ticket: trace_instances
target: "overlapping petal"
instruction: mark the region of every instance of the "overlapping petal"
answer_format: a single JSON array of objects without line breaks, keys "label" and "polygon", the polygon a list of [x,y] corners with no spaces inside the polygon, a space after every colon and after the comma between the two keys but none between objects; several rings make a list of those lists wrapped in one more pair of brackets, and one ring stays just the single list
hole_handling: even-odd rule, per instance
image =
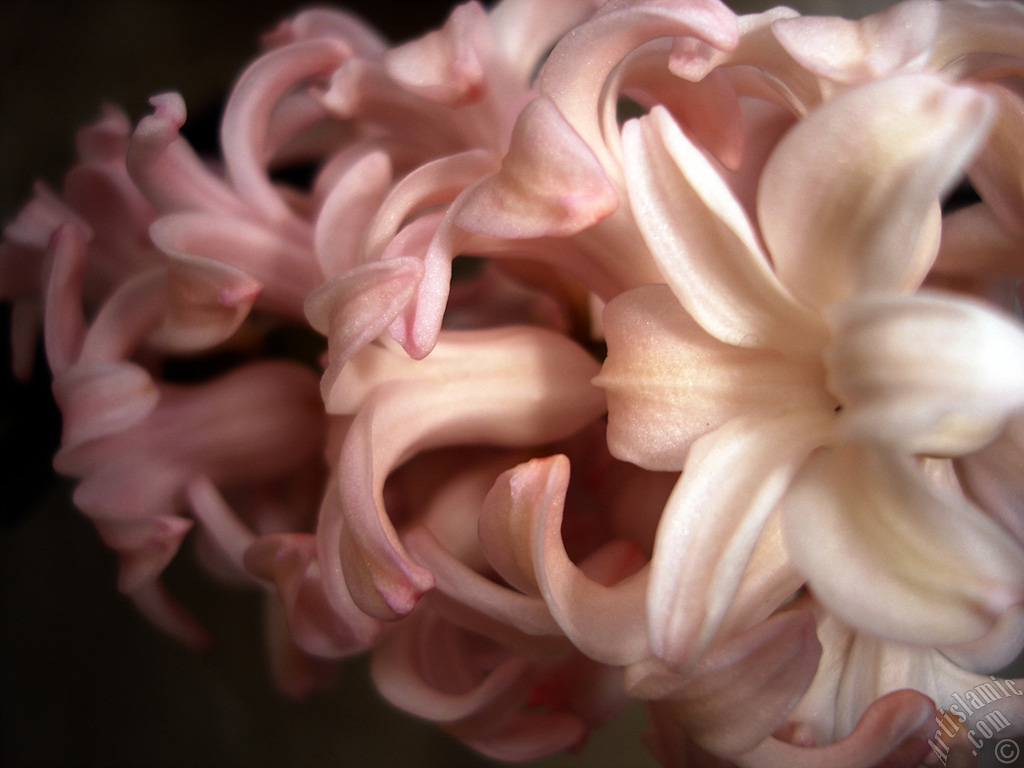
[{"label": "overlapping petal", "polygon": [[1000,614],[1024,601],[1024,551],[995,523],[970,503],[930,484],[910,457],[851,444],[822,449],[808,460],[784,500],[787,545],[793,559],[820,600],[848,625],[894,640],[942,645],[974,640],[989,630]]}]

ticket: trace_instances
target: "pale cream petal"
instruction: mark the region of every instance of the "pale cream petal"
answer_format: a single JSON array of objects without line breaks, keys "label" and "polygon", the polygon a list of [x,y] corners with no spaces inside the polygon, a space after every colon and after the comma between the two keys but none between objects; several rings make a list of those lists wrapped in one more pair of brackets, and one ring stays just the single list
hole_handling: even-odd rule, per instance
[{"label": "pale cream petal", "polygon": [[968,501],[930,483],[911,457],[850,445],[822,449],[811,457],[782,501],[787,545],[794,563],[807,576],[810,589],[836,616],[857,629],[895,640],[939,645],[966,642],[979,638],[990,629],[1001,613],[1024,602],[1024,551],[1001,528]]},{"label": "pale cream petal", "polygon": [[918,286],[932,265],[939,243],[939,198],[954,182],[983,141],[994,112],[992,99],[976,89],[950,85],[937,76],[906,75],[889,78],[844,92],[799,122],[781,141],[762,172],[758,196],[758,222],[780,279],[796,296],[819,308],[863,290],[911,291]]},{"label": "pale cream petal", "polygon": [[978,301],[937,293],[921,292],[911,297],[881,296],[851,300],[833,307],[829,317],[836,334],[825,355],[830,387],[843,406],[838,432],[849,439],[881,442],[915,454],[960,455],[982,448],[998,434],[1009,415],[1024,406],[1024,325]]},{"label": "pale cream petal", "polygon": [[957,459],[958,475],[970,497],[1011,532],[1024,545],[1024,441],[1024,413],[1018,412],[1011,417],[1002,433],[991,443],[982,450]]},{"label": "pale cream petal", "polygon": [[807,455],[827,440],[831,414],[800,410],[782,414],[738,416],[694,443],[681,476],[667,504],[660,523],[652,561],[650,588],[647,601],[652,650],[671,666],[682,668],[694,662],[713,640],[729,608],[769,515],[783,496]]},{"label": "pale cream petal", "polygon": [[857,20],[844,19],[837,16],[808,16],[776,22],[771,29],[785,49],[800,65],[819,76],[841,84],[855,84],[885,77],[902,68],[920,67],[931,50],[939,30],[940,5],[932,0],[908,0],[879,13]]},{"label": "pale cream petal", "polygon": [[674,294],[665,286],[644,286],[620,295],[607,305],[603,319],[609,355],[595,383],[607,391],[609,411],[608,442],[615,457],[655,470],[680,470],[692,442],[739,414],[757,412],[769,412],[805,407],[829,411],[835,406],[824,387],[823,370],[815,359],[788,358],[774,351],[730,346],[712,337],[681,309]]},{"label": "pale cream petal", "polygon": [[793,352],[815,351],[825,340],[825,331],[818,317],[796,302],[775,276],[752,224],[720,172],[680,129],[664,109],[656,106],[648,116],[627,123],[623,130],[623,148],[630,202],[640,229],[665,278],[683,306],[709,334],[728,344]]}]

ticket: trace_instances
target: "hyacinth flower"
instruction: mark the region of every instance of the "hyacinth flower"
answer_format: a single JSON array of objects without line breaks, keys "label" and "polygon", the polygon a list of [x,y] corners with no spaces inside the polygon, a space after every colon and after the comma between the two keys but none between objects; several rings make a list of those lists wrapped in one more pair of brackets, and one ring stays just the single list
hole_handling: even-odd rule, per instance
[{"label": "hyacinth flower", "polygon": [[[504,0],[488,10],[473,1],[455,8],[442,28],[394,47],[344,11],[310,9],[281,23],[231,92],[220,124],[221,160],[201,159],[181,135],[187,116],[180,95],[160,94],[137,126],[113,111],[79,137],[81,159],[58,194],[43,188],[6,231],[0,258],[0,294],[16,303],[18,369],[24,371],[39,320],[65,428],[55,467],[79,481],[73,497],[120,559],[120,586],[162,629],[198,647],[207,635],[162,587],[160,574],[188,537],[211,572],[265,592],[271,667],[280,687],[298,697],[331,683],[334,660],[369,650],[374,683],[386,699],[492,758],[517,762],[580,746],[631,700],[643,700],[652,726],[647,745],[665,766],[917,766],[955,689],[977,687],[1020,653],[1024,620],[1024,525],[1020,518],[1024,332],[1019,316],[1021,9],[1009,3],[913,0],[859,22],[805,17],[785,8],[739,17],[717,0]],[[312,341],[315,353],[271,353],[269,339],[282,330]],[[941,204],[966,175],[980,198],[960,211]],[[459,275],[457,256],[478,257]]]}]

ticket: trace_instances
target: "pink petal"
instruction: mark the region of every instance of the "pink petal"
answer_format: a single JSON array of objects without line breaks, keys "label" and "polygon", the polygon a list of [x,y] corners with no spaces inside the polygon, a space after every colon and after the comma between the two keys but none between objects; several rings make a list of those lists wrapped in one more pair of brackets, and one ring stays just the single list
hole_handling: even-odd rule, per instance
[{"label": "pink petal", "polygon": [[971,641],[987,632],[1001,613],[1024,602],[1024,551],[996,524],[970,503],[927,481],[912,458],[880,451],[845,445],[822,450],[811,457],[793,484],[783,504],[787,546],[794,563],[807,576],[810,587],[823,604],[851,627],[904,642],[950,644]]},{"label": "pink petal", "polygon": [[129,144],[126,158],[128,173],[149,202],[161,213],[191,210],[213,212],[239,217],[247,214],[248,208],[222,179],[215,176],[180,135],[179,131],[186,119],[185,103],[180,94],[171,92],[150,98],[154,112],[140,121],[133,134]]},{"label": "pink petal", "polygon": [[444,157],[421,164],[395,184],[383,202],[366,236],[366,253],[372,257],[380,256],[400,231],[417,214],[451,204],[467,187],[496,171],[499,166],[494,153],[479,148]]},{"label": "pink petal", "polygon": [[275,312],[294,316],[299,313],[308,293],[322,280],[318,266],[310,252],[262,226],[208,212],[188,212],[166,215],[153,222],[150,232],[154,243],[171,256],[186,255],[199,257],[234,267],[266,286],[259,299]]},{"label": "pink petal", "polygon": [[310,8],[282,21],[276,28],[264,36],[263,43],[269,47],[283,47],[293,42],[319,38],[334,39],[350,47],[355,55],[370,59],[378,58],[386,50],[387,44],[374,29],[353,14],[340,9],[330,8]]},{"label": "pink petal", "polygon": [[523,88],[528,86],[538,67],[550,50],[566,32],[587,19],[601,5],[600,0],[563,0],[553,3],[542,0],[503,0],[489,11],[490,20],[505,64],[513,69]]},{"label": "pink petal", "polygon": [[982,143],[993,114],[992,100],[976,89],[949,85],[939,77],[904,74],[845,92],[801,120],[780,142],[764,170],[759,187],[758,218],[765,241],[780,279],[797,297],[818,308],[861,291],[884,290],[910,291],[918,286],[930,268],[938,248],[940,195],[957,181],[960,172]]},{"label": "pink petal", "polygon": [[[1024,153],[1017,139],[1024,130],[1024,100],[1008,88],[990,88],[988,92],[995,100],[998,108],[991,133],[975,160],[969,172],[971,180],[979,194],[992,211],[996,219],[1008,230],[1018,236],[1024,234],[1024,225],[1019,221],[1024,210],[1024,184],[1021,179],[1024,162]],[[1018,254],[1017,265],[1022,262]]]},{"label": "pink petal", "polygon": [[1021,257],[1021,241],[1019,235],[1007,231],[988,205],[980,203],[943,215],[941,245],[934,266],[934,271],[946,275],[988,278],[1020,278],[1024,273],[1024,261]]},{"label": "pink petal", "polygon": [[980,506],[1024,544],[1024,474],[1020,471],[1024,463],[1024,414],[1018,413],[1009,419],[1004,430],[992,443],[978,451],[957,459],[958,474],[970,498]]},{"label": "pink petal", "polygon": [[130,596],[133,602],[142,614],[159,629],[183,645],[195,651],[207,651],[213,646],[213,639],[203,627],[176,599],[171,596],[161,582],[157,581],[143,585]]},{"label": "pink petal", "polygon": [[545,459],[537,459],[502,474],[486,499],[480,521],[480,537],[489,560],[506,579],[526,593],[542,595],[555,620],[571,641],[587,656],[605,664],[624,665],[638,661],[649,653],[645,629],[643,593],[647,587],[646,571],[630,575],[612,586],[604,584],[587,575],[570,560],[561,537],[562,514],[569,477],[569,463],[566,457],[558,455]]},{"label": "pink petal", "polygon": [[1024,406],[1024,329],[1019,322],[992,310],[987,304],[957,297],[923,292],[911,297],[879,297],[858,299],[835,306],[829,316],[836,335],[825,356],[830,388],[844,405],[839,424],[840,433],[851,439],[883,442],[916,454],[959,455],[978,450],[993,439],[1011,413]]},{"label": "pink petal", "polygon": [[691,36],[719,49],[728,50],[736,46],[737,39],[736,18],[733,12],[716,0],[697,0],[683,4],[661,0],[614,0],[603,5],[593,18],[562,39],[549,56],[539,79],[539,91],[549,96],[565,119],[593,151],[608,173],[620,166],[607,144],[601,125],[601,114],[593,106],[600,103],[604,87],[615,67],[631,52],[651,40],[662,37]]},{"label": "pink petal", "polygon": [[778,615],[709,653],[687,680],[682,692],[662,704],[652,705],[669,707],[682,722],[697,743],[720,756],[736,756],[755,748],[777,730],[815,675],[821,650],[814,631],[814,618],[806,611],[790,611]]},{"label": "pink petal", "polygon": [[159,393],[149,373],[138,365],[122,361],[80,363],[55,376],[53,386],[55,398],[61,410],[63,421],[62,447],[70,451],[79,445],[106,435],[123,431],[143,420],[157,405]]},{"label": "pink petal", "polygon": [[229,338],[242,324],[264,286],[236,268],[208,258],[178,252],[172,255],[167,271],[166,286],[167,307],[163,325],[155,331],[151,339],[156,346],[178,352],[192,352],[210,348]]},{"label": "pink petal", "polygon": [[801,352],[815,350],[825,339],[819,320],[794,300],[776,278],[749,219],[720,173],[662,109],[656,106],[647,117],[627,123],[623,130],[623,146],[630,199],[638,224],[666,280],[683,306],[707,332],[729,345]]},{"label": "pink petal", "polygon": [[425,527],[417,527],[403,535],[403,542],[413,558],[435,575],[435,587],[429,596],[431,607],[447,620],[490,638],[524,655],[543,657],[565,652],[565,643],[560,630],[543,599],[535,595],[525,595],[498,584],[477,573],[450,554]]},{"label": "pink petal", "polygon": [[568,236],[588,228],[613,213],[618,206],[618,195],[592,151],[565,120],[550,99],[541,97],[531,102],[521,113],[513,130],[510,148],[503,161],[501,171],[474,188],[463,201],[455,220],[457,225],[475,233],[515,239],[546,236]]},{"label": "pink petal", "polygon": [[343,369],[335,387],[350,398],[337,404],[347,410],[359,409],[347,434],[340,458],[341,507],[325,506],[320,525],[320,554],[328,583],[333,588],[342,571],[356,601],[367,613],[386,619],[407,613],[432,582],[432,576],[408,557],[384,509],[382,491],[386,477],[412,452],[448,445],[481,443],[504,446],[523,446],[565,437],[584,426],[603,412],[603,396],[589,384],[598,364],[581,349],[563,337],[533,328],[504,328],[491,331],[451,333],[444,337],[425,361],[411,361],[392,349],[368,347]]},{"label": "pink petal", "polygon": [[350,53],[346,46],[336,41],[322,38],[294,43],[261,56],[241,76],[226,106],[221,125],[221,143],[229,178],[240,197],[262,212],[270,222],[295,227],[296,216],[270,182],[265,165],[268,159],[267,134],[270,117],[279,100],[294,89],[318,78],[324,80],[343,63]]},{"label": "pink petal", "polygon": [[306,302],[306,314],[312,327],[328,337],[328,366],[324,374],[322,389],[326,406],[330,410],[336,410],[336,382],[348,360],[385,331],[397,315],[404,310],[412,300],[423,274],[421,261],[409,258],[396,258],[385,261],[368,263],[347,272],[329,281],[311,293]]},{"label": "pink petal", "polygon": [[[830,745],[818,747],[804,747],[770,738],[738,759],[741,763],[762,768],[818,768],[826,765],[832,768],[907,768],[917,766],[930,751],[925,741],[935,734],[935,705],[924,696],[915,691],[895,691],[873,703],[860,719],[854,731],[847,737]],[[905,745],[911,747],[905,760],[894,764],[886,764],[881,762]]]},{"label": "pink petal", "polygon": [[772,351],[729,346],[707,334],[680,306],[668,286],[644,286],[620,295],[608,304],[603,317],[609,356],[594,383],[608,391],[608,443],[615,457],[655,470],[680,470],[692,442],[740,413],[777,411],[797,403],[828,410],[835,407],[824,387],[823,371],[817,360],[789,358]]},{"label": "pink petal", "polygon": [[486,11],[476,2],[469,2],[456,7],[443,27],[420,38],[388,50],[384,55],[385,67],[390,76],[410,91],[428,100],[447,105],[456,106],[472,103],[481,97],[486,86],[486,77],[483,61],[493,44],[492,34]]},{"label": "pink petal", "polygon": [[366,650],[377,638],[382,628],[379,622],[360,611],[346,594],[327,597],[316,556],[316,538],[310,534],[276,534],[259,538],[244,553],[244,565],[256,577],[273,582],[284,605],[293,640],[306,652],[321,658],[339,658]]},{"label": "pink petal", "polygon": [[86,233],[81,227],[68,223],[54,233],[48,252],[52,257],[52,267],[46,282],[44,335],[48,362],[52,373],[57,374],[65,370],[77,360],[86,332],[85,319],[82,306],[82,288],[85,280],[86,262]]},{"label": "pink petal", "polygon": [[357,266],[362,258],[361,247],[371,222],[383,201],[392,181],[392,166],[387,154],[379,150],[371,149],[355,156],[325,197],[317,217],[314,234],[314,246],[320,268],[325,276],[332,277]]},{"label": "pink petal", "polygon": [[807,455],[827,439],[828,415],[812,411],[795,410],[779,415],[738,416],[694,443],[681,476],[663,513],[653,554],[647,607],[653,653],[672,667],[685,668],[695,661],[713,640],[731,604],[768,517],[785,493]]}]

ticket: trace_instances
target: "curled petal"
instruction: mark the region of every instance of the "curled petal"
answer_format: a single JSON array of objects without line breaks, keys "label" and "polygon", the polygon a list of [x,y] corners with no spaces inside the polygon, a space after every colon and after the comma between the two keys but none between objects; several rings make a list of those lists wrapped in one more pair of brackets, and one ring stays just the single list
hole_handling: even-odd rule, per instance
[{"label": "curled petal", "polygon": [[957,455],[972,452],[991,442],[1009,416],[1024,405],[1024,329],[1021,324],[979,302],[938,294],[920,293],[912,297],[875,297],[858,299],[836,306],[830,314],[835,336],[825,355],[830,387],[843,404],[839,432],[853,439],[880,441],[917,454]]},{"label": "curled petal", "polygon": [[981,145],[994,114],[993,100],[975,88],[951,85],[937,76],[903,74],[842,93],[798,123],[781,141],[763,170],[758,193],[758,221],[779,278],[797,297],[818,308],[856,293],[873,290],[908,291],[916,288],[930,269],[939,246],[939,197],[957,180],[960,172]]},{"label": "curled petal", "polygon": [[623,149],[627,167],[634,168],[627,178],[630,200],[639,226],[668,284],[686,309],[709,334],[730,345],[803,353],[821,346],[826,335],[820,321],[792,298],[775,276],[746,213],[718,170],[681,130],[663,108],[655,107],[648,116],[627,123],[623,130]]},{"label": "curled petal", "polygon": [[476,1],[457,6],[443,27],[420,38],[391,49],[384,54],[385,66],[391,77],[413,92],[429,100],[448,105],[457,106],[472,103],[481,97],[486,87],[484,64],[481,60],[481,52],[485,55],[492,44],[488,15]]},{"label": "curled petal", "polygon": [[516,239],[546,236],[568,236],[588,228],[613,213],[618,206],[618,195],[592,151],[560,114],[552,101],[544,96],[531,102],[521,113],[513,130],[510,148],[502,163],[502,170],[479,185],[463,200],[455,220],[457,225],[475,233]]},{"label": "curled petal", "polygon": [[81,227],[67,223],[54,233],[49,250],[52,255],[52,265],[49,277],[46,282],[44,334],[47,358],[51,371],[57,374],[65,370],[77,360],[86,332],[85,318],[82,306],[82,288],[85,280],[86,262],[86,233]]},{"label": "curled petal", "polygon": [[528,662],[492,647],[490,643],[450,626],[427,613],[411,618],[378,648],[371,660],[371,673],[380,693],[397,707],[442,724],[448,730],[486,755],[503,760],[529,760],[582,743],[587,725],[577,715],[559,711],[523,711],[522,707],[536,672]]},{"label": "curled petal", "polygon": [[384,200],[366,236],[366,252],[371,257],[376,257],[383,253],[391,241],[413,214],[451,203],[471,184],[495,172],[498,167],[498,160],[491,151],[476,149],[448,156],[422,164],[399,181]]},{"label": "curled petal", "polygon": [[821,648],[815,635],[814,617],[806,611],[788,611],[775,616],[711,652],[694,671],[679,694],[664,703],[683,721],[697,743],[718,755],[731,756],[742,754],[757,746],[777,730],[810,683],[817,669]]},{"label": "curled petal", "polygon": [[330,601],[325,592],[316,555],[316,538],[310,534],[275,534],[257,539],[244,551],[243,561],[247,570],[257,577],[274,583],[285,608],[290,630],[296,643],[305,652],[320,658],[339,658],[363,651],[374,642],[382,628],[379,622],[363,613],[343,594]]},{"label": "curled petal", "polygon": [[810,588],[829,609],[850,626],[891,639],[935,645],[972,641],[988,631],[1001,613],[1024,601],[1024,550],[1007,536],[1001,527],[967,501],[928,482],[911,458],[849,445],[823,449],[809,459],[787,495],[783,507],[787,547],[796,566],[807,576]]},{"label": "curled petal", "polygon": [[392,348],[368,347],[342,370],[332,393],[343,411],[359,409],[347,435],[340,458],[340,508],[326,504],[320,523],[321,558],[329,586],[343,572],[357,604],[370,614],[386,619],[406,614],[433,581],[431,575],[407,556],[383,505],[383,485],[390,472],[414,452],[447,445],[480,443],[511,447],[530,445],[564,437],[583,427],[603,412],[603,397],[588,383],[598,365],[581,349],[563,337],[534,328],[507,328],[476,332],[451,332],[425,361],[410,361]]},{"label": "curled petal", "polygon": [[160,213],[188,210],[200,210],[239,217],[245,215],[248,209],[225,182],[213,174],[178,132],[186,120],[185,102],[179,93],[165,93],[149,99],[155,112],[139,121],[128,146],[126,161],[128,172],[139,189]]},{"label": "curled petal", "polygon": [[267,174],[265,164],[268,159],[267,137],[271,114],[280,99],[294,89],[318,78],[324,80],[350,56],[349,47],[336,40],[320,38],[295,43],[268,53],[256,60],[240,78],[226,106],[221,125],[221,143],[229,178],[240,197],[262,212],[270,222],[295,225],[296,216],[274,188]]},{"label": "curled petal", "polygon": [[322,273],[330,278],[357,266],[361,256],[360,248],[371,221],[385,197],[392,180],[392,166],[388,155],[383,151],[371,149],[353,159],[349,167],[340,172],[340,176],[324,199],[317,217],[314,235],[314,247]]},{"label": "curled petal", "polygon": [[1019,235],[1008,232],[996,218],[989,206],[982,202],[942,216],[941,246],[934,265],[934,272],[958,277],[1017,278],[1024,276],[1024,260],[1021,256],[1021,243]]},{"label": "curled petal", "polygon": [[263,226],[229,218],[207,212],[188,212],[167,215],[154,222],[150,229],[153,242],[171,256],[192,255],[233,267],[266,286],[259,299],[275,311],[294,316],[300,311],[307,294],[322,280],[318,267],[307,250]]},{"label": "curled petal", "polygon": [[825,391],[821,365],[808,359],[801,361],[771,351],[730,346],[707,334],[680,306],[668,286],[644,286],[622,294],[607,305],[603,319],[609,354],[595,383],[607,391],[609,408],[608,443],[615,457],[655,470],[680,470],[692,442],[740,413],[781,410],[798,405],[831,409],[834,405]]},{"label": "curled petal", "polygon": [[500,574],[525,593],[542,595],[554,618],[570,640],[586,655],[602,663],[621,665],[637,662],[648,653],[644,619],[643,595],[647,587],[646,571],[630,575],[612,586],[595,581],[570,560],[561,537],[562,515],[569,478],[569,460],[559,455],[524,464],[502,475],[485,501],[480,523],[480,536],[486,554]]},{"label": "curled petal", "polygon": [[921,66],[930,53],[938,32],[942,6],[932,0],[910,0],[859,20],[850,20],[835,16],[807,16],[779,21],[772,25],[772,31],[787,52],[803,67],[821,77],[846,85],[879,79],[903,68],[911,69]]},{"label": "curled petal", "polygon": [[[930,752],[926,740],[935,734],[936,709],[932,701],[915,691],[901,690],[880,698],[870,706],[847,737],[830,745],[817,747],[802,746],[770,738],[749,752],[735,758],[737,764],[770,768],[814,768],[825,765],[835,768],[876,768],[883,765],[892,765],[904,768],[919,765]],[[891,764],[884,760],[906,749],[899,762]]]},{"label": "curled petal", "polygon": [[328,337],[328,366],[323,377],[323,392],[328,410],[334,409],[332,392],[344,366],[356,353],[384,332],[392,322],[411,302],[423,274],[422,262],[412,258],[395,258],[386,261],[370,262],[347,272],[329,281],[310,294],[305,306],[306,315],[313,327]]},{"label": "curled petal", "polygon": [[126,594],[134,593],[144,584],[154,582],[177,552],[185,536],[193,526],[192,521],[175,515],[160,515],[136,520],[111,520],[99,522],[97,528],[106,545],[118,553],[120,562],[118,589]]},{"label": "curled petal", "polygon": [[263,37],[263,43],[269,47],[283,47],[293,42],[318,38],[325,38],[339,41],[350,47],[356,55],[369,59],[379,58],[388,46],[377,32],[356,16],[341,9],[327,8],[310,8],[282,21],[277,27]]},{"label": "curled petal", "polygon": [[411,555],[435,576],[435,589],[430,593],[431,606],[449,621],[491,638],[527,657],[542,657],[565,651],[565,641],[560,636],[562,632],[540,596],[525,595],[502,586],[477,573],[451,555],[425,527],[417,527],[403,535],[403,542]]},{"label": "curled petal", "polygon": [[171,595],[160,581],[155,581],[144,584],[130,596],[137,609],[154,625],[184,646],[197,651],[207,651],[213,646],[213,639],[204,627]]},{"label": "curled petal", "polygon": [[504,62],[514,70],[520,83],[525,87],[529,85],[538,65],[563,35],[578,24],[582,22],[598,8],[601,0],[563,0],[554,4],[543,0],[505,0],[490,10],[491,23],[496,33],[496,43],[500,48]]},{"label": "curled petal", "polygon": [[73,366],[55,377],[53,386],[55,398],[62,412],[63,424],[62,444],[66,451],[94,439],[126,430],[141,421],[155,408],[160,395],[150,374],[138,365],[122,361],[85,363]]},{"label": "curled petal", "polygon": [[[717,49],[729,50],[735,47],[738,39],[735,14],[717,0],[698,0],[681,4],[670,0],[614,0],[604,4],[593,18],[562,39],[549,56],[539,79],[539,91],[549,96],[565,119],[595,153],[602,166],[610,173],[620,165],[608,147],[602,131],[600,110],[595,110],[611,72],[629,53],[649,41],[662,37],[693,37]],[[593,62],[585,67],[579,62]]]},{"label": "curled petal", "polygon": [[179,352],[190,352],[209,348],[229,338],[245,319],[264,286],[236,268],[214,260],[179,252],[172,257],[167,270],[166,314],[162,326],[155,331],[151,339],[156,346]]},{"label": "curled petal", "polygon": [[993,88],[988,92],[997,102],[998,108],[992,131],[969,172],[970,177],[977,191],[1001,224],[1019,238],[1024,232],[1024,227],[1021,223],[1021,216],[1024,211],[1024,184],[1021,179],[1024,174],[1024,153],[1018,139],[1024,129],[1024,100],[1008,88]]},{"label": "curled petal", "polygon": [[685,668],[701,655],[718,632],[740,583],[766,521],[786,491],[807,455],[827,439],[828,415],[812,411],[794,411],[780,415],[735,418],[693,444],[682,474],[669,499],[659,525],[652,562],[647,607],[653,652],[672,667]]},{"label": "curled petal", "polygon": [[1008,422],[1002,434],[982,450],[957,459],[958,474],[971,498],[1002,524],[1024,545],[1024,474],[1020,471],[1024,463],[1024,414],[1016,413]]}]

